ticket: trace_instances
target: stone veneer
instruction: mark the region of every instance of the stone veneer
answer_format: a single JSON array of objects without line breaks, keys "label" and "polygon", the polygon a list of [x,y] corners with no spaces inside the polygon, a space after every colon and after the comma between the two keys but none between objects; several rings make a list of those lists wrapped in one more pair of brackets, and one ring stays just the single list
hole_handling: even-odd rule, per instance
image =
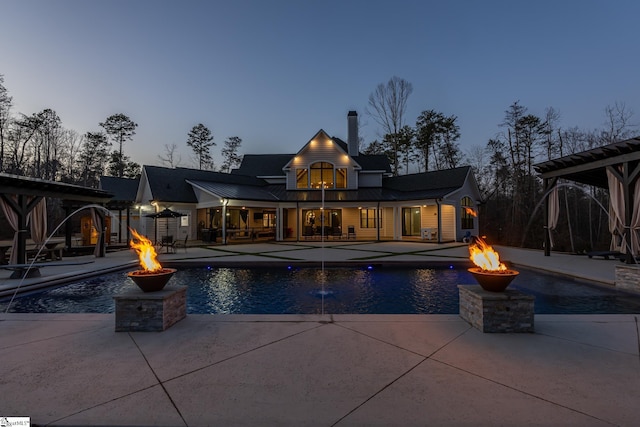
[{"label": "stone veneer", "polygon": [[122,294],[114,295],[116,305],[115,322],[115,332],[139,332],[164,331],[179,321],[186,317],[186,286],[167,286],[163,290],[154,292],[144,292],[137,287],[132,286],[131,289]]},{"label": "stone veneer", "polygon": [[534,297],[515,290],[508,289],[503,292],[490,292],[483,289],[478,285],[459,285],[459,311],[460,317],[482,332],[493,333],[522,332],[534,332]]},{"label": "stone veneer", "polygon": [[638,265],[632,264],[631,265],[625,264],[619,264],[615,266],[615,285],[617,288],[638,293],[640,293],[640,269]]}]

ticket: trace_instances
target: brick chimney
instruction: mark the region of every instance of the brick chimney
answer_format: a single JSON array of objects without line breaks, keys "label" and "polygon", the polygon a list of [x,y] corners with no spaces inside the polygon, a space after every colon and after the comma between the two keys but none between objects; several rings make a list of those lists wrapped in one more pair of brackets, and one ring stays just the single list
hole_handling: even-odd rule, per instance
[{"label": "brick chimney", "polygon": [[347,138],[348,152],[349,156],[355,157],[359,155],[358,144],[359,146],[358,129],[358,116],[356,111],[348,111],[348,134]]}]

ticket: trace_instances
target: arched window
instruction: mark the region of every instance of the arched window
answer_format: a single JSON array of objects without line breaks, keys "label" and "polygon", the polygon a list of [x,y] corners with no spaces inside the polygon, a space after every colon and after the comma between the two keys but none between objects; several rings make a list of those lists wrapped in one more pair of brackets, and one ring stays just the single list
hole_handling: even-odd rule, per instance
[{"label": "arched window", "polygon": [[461,229],[474,229],[474,217],[477,217],[477,213],[473,206],[473,202],[471,198],[466,196],[461,199],[461,216]]},{"label": "arched window", "polygon": [[332,164],[327,162],[316,162],[311,165],[310,170],[310,188],[322,189],[322,184],[324,181],[325,188],[334,188],[334,169]]},{"label": "arched window", "polygon": [[309,169],[301,168],[296,168],[296,188],[301,189],[321,189],[323,181],[326,189],[336,189],[347,188],[347,168],[334,168],[334,165],[328,162],[317,162],[312,164]]}]

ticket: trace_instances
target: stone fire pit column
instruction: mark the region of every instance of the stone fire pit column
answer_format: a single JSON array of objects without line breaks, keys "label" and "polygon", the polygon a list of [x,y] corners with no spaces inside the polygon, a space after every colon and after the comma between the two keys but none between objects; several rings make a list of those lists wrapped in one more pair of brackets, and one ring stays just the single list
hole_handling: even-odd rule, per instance
[{"label": "stone fire pit column", "polygon": [[163,331],[186,317],[186,296],[187,286],[170,285],[159,291],[151,292],[144,292],[136,287],[132,287],[124,293],[114,296],[116,307],[116,313],[115,332],[140,332]]},{"label": "stone fire pit column", "polygon": [[517,290],[510,289],[500,292],[492,292],[485,290],[480,285],[459,285],[459,311],[460,317],[479,330],[486,333],[529,332],[534,332],[534,296],[525,294]]}]

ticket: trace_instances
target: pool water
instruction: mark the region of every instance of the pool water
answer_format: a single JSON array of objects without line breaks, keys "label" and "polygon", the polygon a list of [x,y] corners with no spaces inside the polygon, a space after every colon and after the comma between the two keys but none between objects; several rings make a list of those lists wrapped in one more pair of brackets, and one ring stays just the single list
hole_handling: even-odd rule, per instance
[{"label": "pool water", "polygon": [[[187,312],[193,314],[314,314],[323,312],[330,314],[458,314],[458,284],[476,284],[465,268],[417,268],[413,269],[385,267],[371,268],[328,268],[323,271],[311,268],[202,268],[179,269],[168,284],[187,285]],[[547,275],[520,269],[520,274],[509,287],[535,296],[535,312],[539,314],[595,314],[640,313],[640,297],[609,288],[576,281],[570,278]],[[11,305],[9,312],[54,313],[111,313],[116,308],[112,296],[134,286],[124,271],[89,279],[52,289],[16,298]],[[0,302],[0,311],[6,311],[7,301]]]}]

